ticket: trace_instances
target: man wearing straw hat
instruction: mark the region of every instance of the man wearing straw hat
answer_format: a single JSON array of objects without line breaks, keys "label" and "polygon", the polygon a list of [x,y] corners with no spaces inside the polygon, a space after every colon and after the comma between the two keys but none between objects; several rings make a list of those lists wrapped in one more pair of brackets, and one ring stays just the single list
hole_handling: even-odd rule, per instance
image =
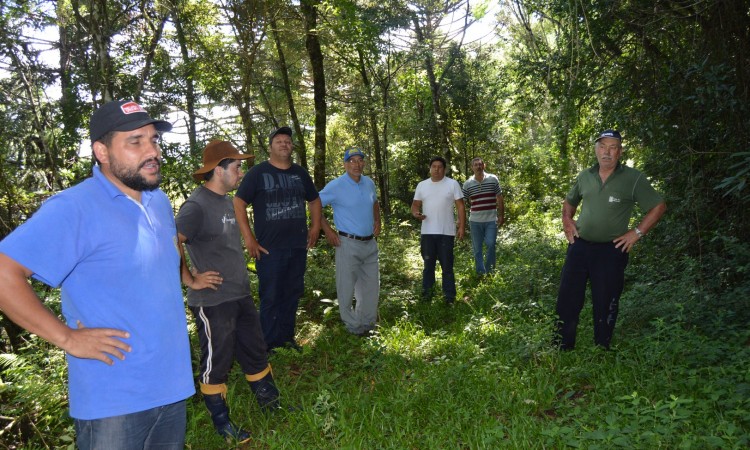
[{"label": "man wearing straw hat", "polygon": [[[242,154],[229,142],[214,140],[205,147],[203,154],[203,166],[192,175],[197,182],[203,181],[180,208],[176,221],[182,261],[181,270],[182,281],[188,288],[188,305],[195,318],[201,350],[199,379],[200,389],[218,434],[230,440],[246,441],[251,435],[231,421],[226,400],[228,375],[234,360],[238,361],[259,405],[264,409],[278,408],[279,393],[273,380],[257,311],[253,302],[240,234],[231,198],[226,195],[237,187],[243,175],[241,165],[243,160],[252,159],[254,155]],[[183,249],[183,243],[189,253],[192,270],[188,268]]]}]

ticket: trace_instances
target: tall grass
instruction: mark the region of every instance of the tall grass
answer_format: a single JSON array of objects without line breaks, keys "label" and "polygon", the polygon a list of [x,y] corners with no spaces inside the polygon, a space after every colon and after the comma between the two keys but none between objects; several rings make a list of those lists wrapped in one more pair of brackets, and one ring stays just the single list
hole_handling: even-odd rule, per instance
[{"label": "tall grass", "polygon": [[[685,256],[668,262],[656,238],[634,250],[612,351],[602,351],[593,346],[590,305],[583,310],[577,350],[561,353],[550,345],[555,296],[565,246],[558,225],[551,218],[533,218],[533,224],[503,229],[498,250],[499,268],[491,278],[478,279],[473,273],[469,242],[456,244],[459,298],[452,308],[437,299],[430,304],[418,303],[421,272],[416,230],[395,223],[379,241],[381,252],[381,301],[379,326],[374,336],[360,339],[345,332],[333,303],[336,297],[333,279],[333,251],[324,244],[310,253],[305,296],[301,303],[298,340],[305,346],[303,352],[281,351],[272,357],[275,378],[291,411],[263,414],[258,408],[238,368],[233,371],[228,389],[233,418],[254,434],[242,448],[311,449],[591,448],[747,448],[750,442],[750,334],[739,309],[748,306],[749,283],[735,273],[747,266],[719,263],[727,267],[723,281],[712,284],[695,281],[706,268]],[[226,449],[228,445],[215,434],[199,395],[189,400],[188,449]],[[20,443],[5,433],[6,447],[33,448],[65,446],[66,423],[65,419],[43,442],[33,433]],[[65,417],[61,406],[57,406],[43,414]],[[732,242],[733,258],[738,261],[740,243]],[[714,309],[722,321],[706,322]],[[721,304],[722,292],[732,298]],[[710,297],[714,303],[700,303]],[[0,395],[5,403],[7,390]]]},{"label": "tall grass", "polygon": [[[303,353],[283,352],[273,358],[274,372],[288,404],[301,406],[296,412],[262,415],[254,405],[238,372],[235,400],[255,438],[245,448],[391,448],[395,449],[476,448],[743,448],[750,444],[750,386],[748,332],[741,322],[726,322],[720,333],[705,333],[691,326],[685,315],[664,313],[677,311],[695,286],[685,282],[686,273],[677,266],[669,279],[670,266],[663,264],[655,271],[641,271],[642,266],[657,263],[661,249],[644,246],[628,274],[629,285],[622,301],[623,319],[615,335],[613,351],[601,351],[593,346],[590,305],[583,312],[577,351],[561,353],[550,346],[555,297],[565,247],[554,220],[537,218],[535,225],[505,229],[500,239],[498,271],[491,278],[479,280],[473,273],[468,242],[456,244],[459,300],[453,308],[436,301],[427,305],[417,302],[421,275],[416,231],[396,226],[380,240],[382,284],[378,334],[365,340],[347,334],[329,300],[335,298],[332,251],[322,246],[310,259],[300,337],[305,347]],[[190,448],[221,448],[225,443],[211,435],[208,419],[190,430]]]}]

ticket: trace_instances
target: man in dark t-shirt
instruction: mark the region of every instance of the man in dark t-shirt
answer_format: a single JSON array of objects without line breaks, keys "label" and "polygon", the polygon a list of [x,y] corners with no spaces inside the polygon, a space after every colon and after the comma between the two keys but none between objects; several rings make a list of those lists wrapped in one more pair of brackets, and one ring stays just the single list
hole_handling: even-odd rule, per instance
[{"label": "man in dark t-shirt", "polygon": [[[238,361],[260,406],[265,409],[278,407],[278,392],[273,379],[260,326],[258,314],[252,299],[243,249],[231,199],[226,194],[236,188],[242,177],[241,162],[253,155],[240,154],[231,143],[224,141],[211,141],[204,150],[203,166],[192,175],[198,182],[205,180],[191,195],[181,207],[176,219],[180,251],[182,259],[181,274],[183,282],[188,288],[188,305],[195,318],[201,350],[199,380],[200,390],[218,433],[226,438],[244,441],[250,438],[250,434],[229,420],[229,410],[226,404],[227,380],[234,358]],[[188,268],[182,245],[187,249],[193,269]]]},{"label": "man in dark t-shirt", "polygon": [[[298,302],[304,291],[304,274],[306,267],[307,250],[315,245],[321,229],[322,206],[318,194],[307,171],[300,166],[292,163],[292,130],[286,126],[272,131],[269,136],[269,160],[253,167],[244,177],[233,200],[236,217],[249,254],[257,260],[256,267],[259,281],[260,319],[266,344],[270,352],[279,347],[299,348],[295,340],[295,325]],[[251,229],[246,209],[250,203],[253,210],[254,233]],[[307,229],[305,202],[310,210],[311,228]]]}]

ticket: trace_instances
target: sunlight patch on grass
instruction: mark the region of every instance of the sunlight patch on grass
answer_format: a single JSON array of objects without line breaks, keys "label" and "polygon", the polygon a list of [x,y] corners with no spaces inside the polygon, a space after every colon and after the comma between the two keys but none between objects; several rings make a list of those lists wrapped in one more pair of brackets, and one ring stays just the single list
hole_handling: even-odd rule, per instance
[{"label": "sunlight patch on grass", "polygon": [[475,339],[493,335],[502,335],[511,331],[511,329],[508,325],[502,323],[506,322],[504,316],[497,317],[493,317],[486,315],[473,315],[464,327],[464,332]]},{"label": "sunlight patch on grass", "polygon": [[398,254],[394,255],[400,263],[401,269],[407,272],[407,276],[411,278],[421,276],[422,267],[423,263],[419,246],[404,247]]},{"label": "sunlight patch on grass", "polygon": [[309,321],[304,321],[298,328],[297,334],[300,345],[314,345],[323,333],[326,332],[326,327],[322,324]]}]

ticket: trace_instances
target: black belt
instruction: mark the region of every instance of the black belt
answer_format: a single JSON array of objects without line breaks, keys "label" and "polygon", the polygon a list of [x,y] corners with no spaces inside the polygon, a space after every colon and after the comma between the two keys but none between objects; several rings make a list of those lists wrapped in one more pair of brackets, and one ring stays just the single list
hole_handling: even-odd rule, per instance
[{"label": "black belt", "polygon": [[360,241],[368,241],[373,239],[375,235],[372,235],[364,237],[354,235],[346,233],[342,231],[338,231],[338,234],[344,237]]},{"label": "black belt", "polygon": [[578,241],[591,245],[615,245],[614,242],[610,241],[600,242],[589,241],[579,237],[576,237],[575,240]]}]

